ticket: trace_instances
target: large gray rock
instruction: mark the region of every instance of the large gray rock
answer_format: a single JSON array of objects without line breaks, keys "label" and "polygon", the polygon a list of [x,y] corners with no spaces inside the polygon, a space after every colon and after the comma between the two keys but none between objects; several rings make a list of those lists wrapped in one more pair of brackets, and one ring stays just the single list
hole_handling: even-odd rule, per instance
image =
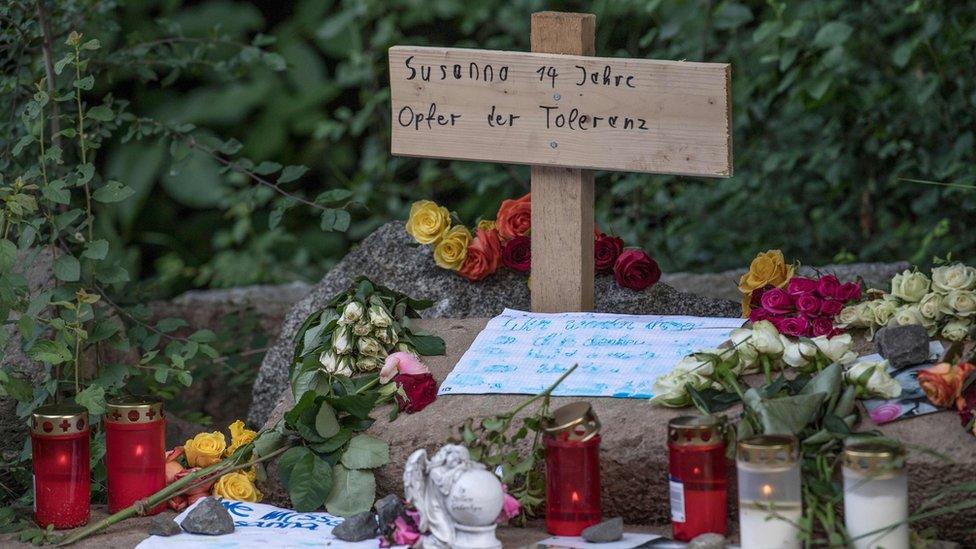
[{"label": "large gray rock", "polygon": [[930,339],[925,328],[918,325],[907,325],[903,326],[893,326],[881,328],[875,335],[875,343],[878,353],[888,361],[892,367],[897,368],[924,363],[928,360]]},{"label": "large gray rock", "polygon": [[235,530],[234,520],[225,507],[214,497],[206,497],[199,502],[187,515],[180,524],[183,530],[192,534],[209,535],[223,535],[231,533]]},{"label": "large gray rock", "polygon": [[[504,269],[480,283],[471,283],[452,272],[436,267],[428,247],[416,247],[400,222],[388,222],[366,238],[315,285],[309,294],[291,309],[285,319],[278,339],[265,357],[253,389],[249,420],[254,425],[263,424],[287,387],[288,370],[293,350],[293,338],[299,326],[313,310],[323,305],[336,293],[346,288],[354,277],[361,275],[417,298],[427,298],[435,301],[435,306],[422,313],[426,318],[492,317],[507,307],[526,310],[530,308],[530,297],[526,276]],[[700,316],[739,316],[739,306],[731,301],[678,292],[666,284],[658,284],[640,293],[617,286],[611,276],[597,276],[595,292],[597,311],[640,314],[684,314]]]}]

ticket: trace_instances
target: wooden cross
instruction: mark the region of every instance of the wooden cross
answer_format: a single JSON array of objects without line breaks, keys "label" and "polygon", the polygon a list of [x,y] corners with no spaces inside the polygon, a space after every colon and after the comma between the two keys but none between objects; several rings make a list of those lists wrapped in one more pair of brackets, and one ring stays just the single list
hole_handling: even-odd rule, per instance
[{"label": "wooden cross", "polygon": [[730,65],[723,64],[594,57],[595,15],[540,11],[531,18],[531,53],[448,48],[396,46],[389,51],[392,113],[392,153],[396,155],[526,164],[531,165],[532,240],[531,293],[533,310],[539,312],[587,311],[594,307],[594,169],[720,177],[732,175]]}]

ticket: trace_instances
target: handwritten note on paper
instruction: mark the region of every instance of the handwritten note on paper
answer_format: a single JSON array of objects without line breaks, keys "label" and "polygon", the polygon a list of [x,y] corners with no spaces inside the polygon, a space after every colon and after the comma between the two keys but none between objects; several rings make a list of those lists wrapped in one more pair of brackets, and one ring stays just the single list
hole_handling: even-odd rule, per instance
[{"label": "handwritten note on paper", "polygon": [[578,369],[557,388],[554,394],[564,396],[588,396],[650,399],[655,379],[671,370],[679,359],[703,347],[715,347],[727,340],[730,331],[742,325],[743,319],[681,316],[629,315],[594,313],[532,313],[506,309],[502,314],[490,320],[441,386],[439,394],[476,394],[497,393],[538,394],[574,364],[579,363]]}]

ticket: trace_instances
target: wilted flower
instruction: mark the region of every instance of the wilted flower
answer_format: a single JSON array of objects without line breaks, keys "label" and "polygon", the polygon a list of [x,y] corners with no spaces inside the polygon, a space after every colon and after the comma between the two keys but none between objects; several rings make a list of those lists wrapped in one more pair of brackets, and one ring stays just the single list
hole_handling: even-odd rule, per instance
[{"label": "wilted flower", "polygon": [[352,301],[345,306],[339,319],[338,323],[342,325],[350,325],[355,323],[362,319],[364,312],[364,308],[363,304],[357,301]]},{"label": "wilted flower", "polygon": [[384,328],[391,327],[393,320],[387,311],[385,307],[380,304],[374,303],[369,307],[369,322],[375,327]]},{"label": "wilted flower", "polygon": [[351,332],[348,326],[337,326],[332,335],[332,349],[338,354],[348,354],[354,350],[354,344]]},{"label": "wilted flower", "polygon": [[849,383],[855,384],[859,395],[889,399],[898,397],[901,393],[901,385],[887,373],[889,364],[887,360],[874,362],[868,361],[855,363],[845,372],[845,376]]},{"label": "wilted flower", "polygon": [[385,345],[390,346],[397,344],[399,339],[395,331],[391,328],[377,328],[373,333],[374,337]]},{"label": "wilted flower", "polygon": [[363,337],[369,335],[372,331],[372,325],[365,319],[352,326],[352,330],[353,334],[359,337]]},{"label": "wilted flower", "polygon": [[363,337],[357,340],[358,351],[362,355],[374,357],[378,357],[384,359],[388,356],[382,343],[373,337]]},{"label": "wilted flower", "polygon": [[362,356],[355,360],[355,370],[359,372],[370,372],[378,370],[382,367],[383,361],[379,358],[371,356]]},{"label": "wilted flower", "polygon": [[379,380],[381,384],[386,384],[398,374],[419,375],[431,373],[428,368],[417,356],[412,354],[403,352],[395,352],[386,357],[380,375]]},{"label": "wilted flower", "polygon": [[327,350],[322,352],[319,358],[319,361],[325,371],[332,374],[338,366],[338,357],[333,350]]},{"label": "wilted flower", "polygon": [[420,356],[412,345],[406,342],[398,342],[395,347],[395,352],[405,352],[413,355],[417,357]]}]

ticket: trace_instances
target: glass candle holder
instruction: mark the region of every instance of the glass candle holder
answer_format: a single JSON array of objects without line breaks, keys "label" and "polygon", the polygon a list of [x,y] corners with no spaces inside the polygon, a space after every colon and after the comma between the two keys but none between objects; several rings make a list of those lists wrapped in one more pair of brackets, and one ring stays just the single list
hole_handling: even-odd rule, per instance
[{"label": "glass candle holder", "polygon": [[722,419],[711,416],[681,416],[670,421],[668,427],[669,471],[670,498],[673,539],[687,542],[703,533],[727,534],[727,467],[725,453],[726,447],[724,439],[725,425]]},{"label": "glass candle holder", "polygon": [[[139,397],[127,397],[107,403],[103,421],[106,439],[106,468],[109,511],[113,513],[130,506],[136,501],[151,495],[165,487],[165,424],[161,402]],[[148,512],[153,515],[163,510],[166,504],[161,504]]]},{"label": "glass candle holder", "polygon": [[799,524],[802,514],[802,492],[797,439],[793,436],[773,435],[759,435],[738,442],[737,455],[738,489],[739,493],[740,546],[752,549],[791,549],[800,547]]},{"label": "glass candle holder", "polygon": [[909,549],[909,544],[907,475],[904,470],[903,450],[892,446],[867,442],[845,445],[842,458],[843,467],[845,525],[853,547],[857,549]]},{"label": "glass candle holder", "polygon": [[544,443],[546,455],[546,525],[549,533],[562,536],[579,536],[584,529],[600,522],[602,518],[599,451],[600,439],[600,422],[588,402],[575,402],[557,409],[553,414],[553,419],[544,426]]},{"label": "glass candle holder", "polygon": [[39,407],[32,415],[31,424],[32,459],[34,476],[34,518],[41,528],[52,526],[56,529],[73,528],[87,524],[90,514],[90,450],[88,413],[85,408],[72,404],[56,404]]}]

